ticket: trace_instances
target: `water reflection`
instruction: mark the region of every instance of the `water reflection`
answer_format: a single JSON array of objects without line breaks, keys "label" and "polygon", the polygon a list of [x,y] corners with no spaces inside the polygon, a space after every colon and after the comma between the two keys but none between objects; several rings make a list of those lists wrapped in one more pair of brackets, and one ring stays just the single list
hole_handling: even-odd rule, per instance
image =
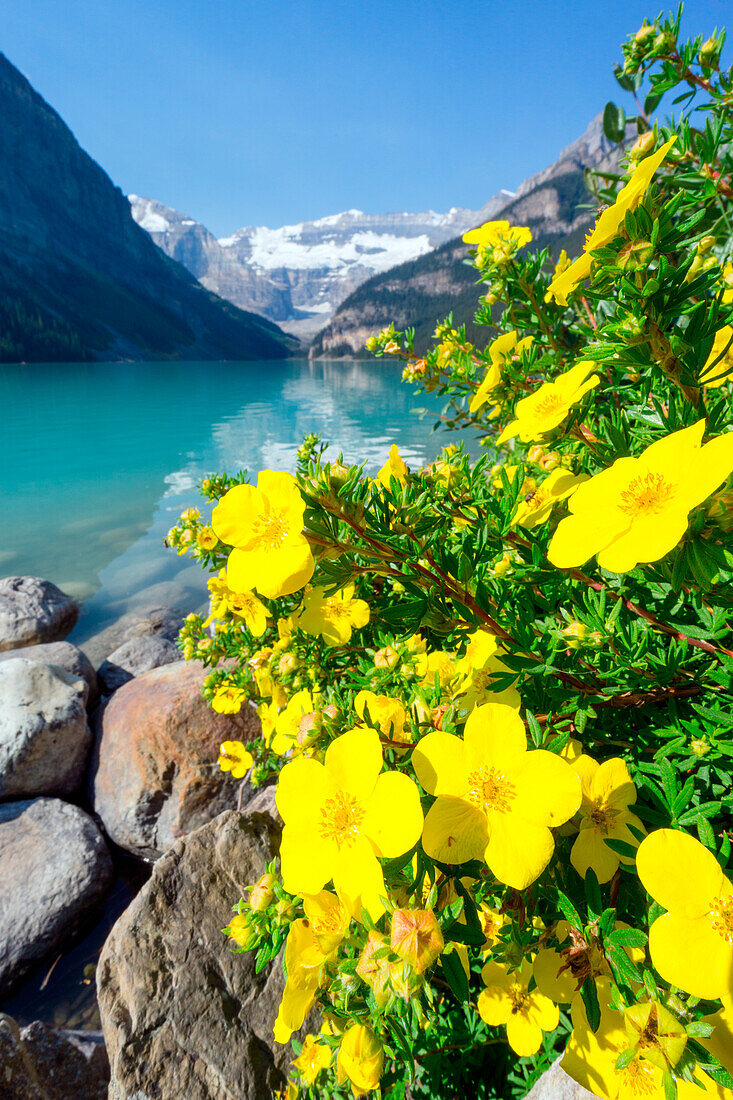
[{"label": "water reflection", "polygon": [[332,456],[342,449],[349,462],[365,462],[372,473],[384,462],[391,442],[396,442],[410,465],[419,465],[434,455],[447,437],[429,434],[433,419],[420,420],[411,410],[427,403],[434,414],[440,403],[414,397],[394,366],[380,363],[287,361],[280,363],[158,363],[41,365],[0,368],[0,401],[14,412],[0,465],[0,486],[6,530],[0,552],[6,556],[1,570],[46,576],[80,596],[90,594],[76,638],[80,640],[106,622],[145,602],[172,603],[186,610],[200,606],[205,591],[199,568],[162,547],[165,534],[183,508],[200,504],[194,485],[210,471],[248,469],[253,476],[262,468],[294,469],[297,447],[306,433],[316,431],[332,442]]}]

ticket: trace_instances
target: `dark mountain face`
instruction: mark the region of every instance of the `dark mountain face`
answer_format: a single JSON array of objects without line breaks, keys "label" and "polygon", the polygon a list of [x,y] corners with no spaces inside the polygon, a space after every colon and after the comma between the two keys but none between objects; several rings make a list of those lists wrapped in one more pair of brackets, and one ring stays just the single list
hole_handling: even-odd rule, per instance
[{"label": "dark mountain face", "polygon": [[[452,311],[454,324],[466,324],[468,339],[482,347],[487,341],[487,331],[472,324],[479,297],[476,269],[466,263],[468,248],[459,236],[427,254],[368,280],[342,302],[329,324],[316,335],[309,354],[312,358],[367,357],[365,339],[393,321],[398,329],[416,328],[415,351],[425,353],[436,324]],[[619,160],[619,150],[603,136],[601,114],[592,121],[584,135],[561,152],[556,163],[524,181],[513,196],[490,217],[508,220],[513,225],[529,225],[533,234],[532,249],[551,246],[556,257],[563,247],[571,257],[580,251],[594,214],[584,180],[586,168],[611,169]]]},{"label": "dark mountain face", "polygon": [[125,195],[81,148],[59,115],[37,94],[25,78],[0,53],[0,361],[36,360],[198,358],[246,359],[283,358],[298,346],[273,323],[235,308],[204,289],[183,267],[166,257],[135,222]]}]

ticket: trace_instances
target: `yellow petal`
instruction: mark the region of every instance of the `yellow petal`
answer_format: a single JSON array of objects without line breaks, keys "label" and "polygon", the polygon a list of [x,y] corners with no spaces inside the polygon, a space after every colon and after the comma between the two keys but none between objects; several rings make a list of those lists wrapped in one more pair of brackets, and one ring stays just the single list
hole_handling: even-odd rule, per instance
[{"label": "yellow petal", "polygon": [[[573,514],[561,520],[550,543],[547,554],[549,561],[558,568],[564,569],[582,566],[590,558],[620,534],[628,525],[628,518],[621,516],[617,509],[599,509],[593,513]],[[586,482],[571,498],[571,510],[577,494],[590,483]]]},{"label": "yellow petal", "polygon": [[689,475],[681,487],[681,491],[685,494],[691,506],[703,502],[733,471],[733,432],[728,432],[710,441],[703,446],[693,460]]},{"label": "yellow petal", "polygon": [[280,849],[281,869],[284,888],[290,895],[318,894],[332,878],[339,849],[333,841],[324,839],[316,829],[286,825],[283,831]]},{"label": "yellow petal", "polygon": [[601,567],[616,573],[625,573],[636,567],[637,564],[658,561],[678,545],[688,526],[688,514],[686,509],[682,510],[669,508],[658,514],[635,520],[628,531],[621,534],[599,551],[598,562]]},{"label": "yellow petal", "polygon": [[409,776],[392,771],[381,774],[378,778],[373,793],[363,806],[366,812],[361,829],[374,843],[378,855],[383,858],[394,858],[408,851],[417,843],[423,829],[423,816],[418,788]]},{"label": "yellow petal", "polygon": [[324,766],[314,759],[301,756],[286,764],[283,768],[278,779],[276,795],[276,806],[285,823],[297,826],[313,824],[320,820],[320,808],[327,799],[335,794],[335,788]]},{"label": "yellow petal", "polygon": [[522,1057],[528,1057],[537,1052],[542,1045],[543,1035],[542,1028],[528,1016],[520,1012],[509,1017],[506,1025],[507,1031],[507,1040],[514,1051]]},{"label": "yellow petal", "polygon": [[251,485],[238,485],[231,488],[218,503],[212,511],[212,527],[221,541],[231,546],[246,545],[252,536],[252,520],[261,515],[266,507],[263,496],[258,489]]},{"label": "yellow petal", "polygon": [[525,889],[540,876],[549,862],[554,851],[554,840],[549,828],[522,820],[514,813],[502,814],[492,814],[490,838],[484,857],[491,871],[500,882],[519,890]]},{"label": "yellow petal", "polygon": [[468,786],[468,770],[464,743],[457,736],[439,731],[434,731],[422,738],[412,754],[411,762],[421,786],[430,795],[453,795],[459,797],[467,792]]},{"label": "yellow petal", "polygon": [[423,832],[423,848],[429,857],[443,863],[458,864],[483,857],[488,841],[487,822],[485,814],[469,802],[457,797],[439,796],[426,815]]},{"label": "yellow petal", "polygon": [[361,728],[348,731],[337,738],[329,745],[325,755],[325,768],[335,788],[347,792],[360,802],[367,798],[373,793],[383,762],[383,755],[378,733],[373,729]]},{"label": "yellow petal", "polygon": [[605,844],[603,835],[595,826],[593,822],[584,821],[578,836],[573,845],[570,856],[571,863],[580,876],[584,879],[589,868],[593,869],[600,883],[609,882],[619,865],[619,857],[609,846]]},{"label": "yellow petal", "polygon": [[342,847],[336,859],[333,873],[335,889],[343,905],[357,920],[361,920],[361,912],[364,907],[375,922],[385,910],[381,898],[387,894],[381,867],[371,845],[365,836],[358,836],[351,845]]},{"label": "yellow petal", "polygon": [[526,753],[512,769],[512,778],[516,785],[517,791],[512,807],[512,813],[535,825],[558,826],[569,820],[581,805],[581,785],[579,777],[567,762],[555,754],[540,749]]},{"label": "yellow petal", "polygon": [[478,999],[478,1007],[479,1013],[484,1022],[491,1026],[498,1026],[506,1024],[511,1014],[512,1003],[507,993],[497,988],[491,988],[482,990]]},{"label": "yellow petal", "polygon": [[637,793],[626,764],[621,758],[613,758],[604,762],[596,770],[592,781],[590,795],[591,799],[602,799],[609,807],[620,810],[624,810],[630,805],[636,802]]},{"label": "yellow petal", "polygon": [[646,891],[666,909],[685,917],[694,918],[708,912],[711,900],[720,896],[725,884],[725,877],[714,855],[695,838],[679,830],[661,829],[655,831],[643,840],[637,852],[637,872]]},{"label": "yellow petal", "polygon": [[546,996],[559,1003],[570,1003],[577,992],[577,981],[569,968],[563,969],[567,959],[557,951],[549,948],[544,948],[538,952],[534,960],[533,970],[537,988]]},{"label": "yellow petal", "polygon": [[486,764],[499,768],[512,764],[525,755],[527,742],[524,724],[514,707],[499,703],[487,703],[474,709],[467,720],[464,732],[464,742],[467,750],[469,772],[475,767]]},{"label": "yellow petal", "polygon": [[527,1017],[544,1031],[553,1031],[559,1024],[559,1010],[557,1005],[547,996],[540,991],[534,991],[529,997]]},{"label": "yellow petal", "polygon": [[[714,930],[709,915],[689,919],[670,912],[657,919],[650,929],[649,947],[653,965],[664,979],[694,996],[709,999],[717,998],[733,991],[733,946],[727,943],[719,931]],[[694,870],[689,870],[690,884],[694,882]]]}]

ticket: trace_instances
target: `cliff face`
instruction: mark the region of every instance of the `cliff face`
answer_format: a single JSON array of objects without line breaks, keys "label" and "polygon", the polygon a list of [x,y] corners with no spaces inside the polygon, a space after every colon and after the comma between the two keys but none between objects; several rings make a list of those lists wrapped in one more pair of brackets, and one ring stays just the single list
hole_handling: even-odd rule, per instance
[{"label": "cliff face", "polygon": [[99,166],[81,149],[68,127],[12,64],[0,53],[0,361],[56,359],[159,358],[281,358],[296,344],[267,320],[241,312],[203,289],[184,268],[165,257],[132,218],[128,201]]},{"label": "cliff face", "polygon": [[[412,326],[416,329],[415,349],[421,353],[428,345],[436,323],[452,311],[455,324],[466,323],[469,338],[485,344],[486,332],[471,323],[477,306],[476,270],[465,263],[469,249],[458,236],[434,251],[369,280],[343,301],[328,325],[316,335],[309,353],[312,358],[366,357],[365,339],[393,321],[399,330]],[[591,209],[583,209],[591,200],[583,182],[586,168],[608,168],[618,159],[618,148],[604,138],[600,113],[591,123],[583,136],[566,148],[552,165],[524,181],[515,193],[484,217],[477,217],[473,224],[498,217],[517,225],[529,225],[533,234],[533,249],[550,245],[556,255],[564,247],[571,256],[579,251],[594,215]]]},{"label": "cliff face", "polygon": [[156,201],[129,195],[134,218],[166,254],[184,264],[206,287],[239,306],[259,312],[305,340],[327,323],[341,301],[370,277],[425,254],[489,216],[512,196],[504,191],[478,212],[455,208],[442,215],[432,212],[371,215],[355,210],[279,228],[247,227],[217,241],[203,225]]}]

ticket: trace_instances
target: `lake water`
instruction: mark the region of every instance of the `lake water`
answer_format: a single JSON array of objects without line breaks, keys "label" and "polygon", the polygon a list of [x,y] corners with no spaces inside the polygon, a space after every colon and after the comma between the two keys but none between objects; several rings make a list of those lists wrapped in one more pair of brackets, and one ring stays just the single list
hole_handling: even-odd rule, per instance
[{"label": "lake water", "polygon": [[456,435],[431,432],[435,417],[420,418],[412,412],[425,404],[436,414],[441,403],[412,394],[412,387],[401,383],[399,367],[378,362],[262,362],[41,364],[0,366],[0,401],[4,422],[0,470],[3,539],[0,543],[0,575],[31,574],[47,578],[82,601],[82,616],[72,638],[78,642],[134,607],[159,605],[188,610],[200,607],[206,592],[201,568],[164,547],[164,536],[184,507],[203,504],[194,487],[209,472],[247,468],[253,478],[263,468],[294,470],[297,447],[306,433],[316,431],[332,442],[332,458],[342,449],[347,461],[364,462],[371,474],[383,464],[394,441],[410,466],[420,466]]}]

